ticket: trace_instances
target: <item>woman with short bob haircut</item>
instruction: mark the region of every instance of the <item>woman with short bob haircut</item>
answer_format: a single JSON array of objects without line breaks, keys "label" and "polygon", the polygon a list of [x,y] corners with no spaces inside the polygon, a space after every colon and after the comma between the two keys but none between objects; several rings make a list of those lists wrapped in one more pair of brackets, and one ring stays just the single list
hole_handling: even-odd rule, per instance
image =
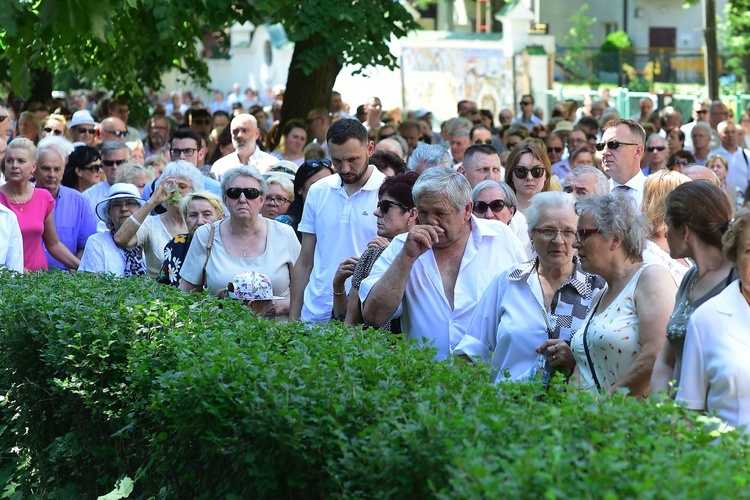
[{"label": "woman with short bob haircut", "polygon": [[550,190],[550,182],[552,175],[551,165],[544,144],[536,140],[527,140],[522,141],[513,148],[505,164],[505,182],[515,191],[518,201],[517,209],[523,213],[528,207],[533,196],[538,193]]}]

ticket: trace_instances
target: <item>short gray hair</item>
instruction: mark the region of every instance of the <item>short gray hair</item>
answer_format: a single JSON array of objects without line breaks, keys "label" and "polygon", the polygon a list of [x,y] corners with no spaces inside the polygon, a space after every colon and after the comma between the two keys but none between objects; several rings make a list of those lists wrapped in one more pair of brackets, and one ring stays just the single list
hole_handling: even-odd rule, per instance
[{"label": "short gray hair", "polygon": [[559,191],[548,191],[536,194],[532,197],[531,202],[524,215],[526,216],[529,236],[531,236],[533,231],[539,227],[540,223],[547,219],[546,214],[553,209],[569,207],[573,214],[576,210],[576,199],[572,194]]},{"label": "short gray hair", "polygon": [[412,194],[415,204],[418,205],[419,198],[424,195],[444,194],[451,205],[458,211],[462,210],[471,200],[472,191],[470,185],[465,176],[450,168],[446,167],[436,167],[425,170],[418,178],[412,190]]},{"label": "short gray hair", "polygon": [[595,167],[586,165],[584,166],[579,166],[568,173],[565,179],[566,181],[568,177],[577,177],[583,174],[590,173],[596,176],[595,190],[591,195],[597,196],[605,194],[610,191],[609,185],[609,181],[604,173]]},{"label": "short gray hair", "polygon": [[103,144],[101,150],[101,157],[103,158],[111,153],[124,149],[127,151],[127,159],[129,160],[131,156],[131,152],[129,148],[124,141],[108,141]]},{"label": "short gray hair", "polygon": [[254,178],[259,182],[261,193],[265,196],[268,192],[268,184],[258,170],[252,166],[244,166],[238,167],[227,170],[222,177],[221,188],[222,196],[226,195],[227,190],[234,179],[241,176]]},{"label": "short gray hair", "polygon": [[179,160],[173,162],[167,163],[162,174],[156,182],[155,189],[157,189],[163,180],[168,177],[176,177],[185,179],[190,181],[193,187],[193,191],[199,191],[204,189],[204,183],[202,174],[194,165],[184,160]]},{"label": "short gray hair", "polygon": [[576,205],[576,210],[580,217],[585,216],[592,219],[596,228],[605,236],[618,238],[622,243],[627,254],[638,261],[642,261],[647,238],[651,233],[651,224],[646,217],[638,208],[634,200],[624,193],[610,193],[594,197],[586,197],[579,199]]},{"label": "short gray hair", "polygon": [[712,135],[712,130],[709,124],[705,122],[695,122],[691,131],[691,136],[692,134],[692,130],[693,130],[701,128],[705,130],[709,135]]},{"label": "short gray hair", "polygon": [[488,179],[481,182],[475,186],[472,192],[472,199],[474,202],[483,190],[493,188],[500,189],[503,193],[503,198],[506,204],[516,209],[517,205],[517,198],[515,193],[509,185],[504,182],[499,182],[492,179]]},{"label": "short gray hair", "polygon": [[416,171],[421,164],[426,164],[426,168],[437,167],[449,167],[453,164],[449,152],[445,147],[438,145],[422,145],[417,147],[409,158],[408,167],[409,170]]}]

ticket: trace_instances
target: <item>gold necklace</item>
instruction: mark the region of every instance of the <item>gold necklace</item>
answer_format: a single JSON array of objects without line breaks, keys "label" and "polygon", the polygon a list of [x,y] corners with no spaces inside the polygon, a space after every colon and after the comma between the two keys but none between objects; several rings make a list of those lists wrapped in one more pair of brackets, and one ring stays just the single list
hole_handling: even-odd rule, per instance
[{"label": "gold necklace", "polygon": [[[15,196],[11,194],[11,201],[16,205],[22,205],[17,207],[20,212],[23,212],[24,208],[23,207],[30,201],[31,197],[30,197],[25,201],[22,203],[18,202]],[[32,192],[32,196],[33,198],[33,194]],[[26,196],[24,193],[24,197]]]}]

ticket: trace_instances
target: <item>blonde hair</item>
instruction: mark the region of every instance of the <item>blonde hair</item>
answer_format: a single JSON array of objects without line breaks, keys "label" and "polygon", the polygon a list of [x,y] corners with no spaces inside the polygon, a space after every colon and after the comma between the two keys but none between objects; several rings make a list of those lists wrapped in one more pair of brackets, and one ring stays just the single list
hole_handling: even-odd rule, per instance
[{"label": "blonde hair", "polygon": [[294,179],[291,175],[281,172],[271,172],[263,175],[269,186],[274,185],[279,185],[285,193],[285,194],[290,203],[294,200]]},{"label": "blonde hair", "polygon": [[213,193],[206,191],[196,191],[189,193],[182,198],[180,202],[180,212],[186,221],[190,203],[195,199],[202,199],[208,201],[213,207],[220,218],[224,218],[225,213],[222,201],[218,196]]},{"label": "blonde hair", "polygon": [[642,211],[651,223],[653,227],[653,234],[667,230],[667,226],[665,221],[666,209],[666,201],[669,194],[678,186],[692,180],[684,174],[675,171],[665,170],[660,170],[648,176],[645,181],[642,205]]},{"label": "blonde hair", "polygon": [[50,121],[57,121],[63,125],[63,137],[69,138],[67,122],[64,116],[60,114],[49,114],[41,123],[41,129]]},{"label": "blonde hair", "polygon": [[146,178],[149,181],[153,181],[156,177],[156,172],[154,168],[149,166],[147,167],[136,164],[128,163],[118,169],[115,183],[129,183],[134,184],[136,179],[142,177]]},{"label": "blonde hair", "polygon": [[737,211],[733,220],[728,225],[728,229],[724,234],[722,240],[723,254],[728,260],[736,264],[740,245],[742,241],[742,236],[750,225],[750,207],[744,207]]}]

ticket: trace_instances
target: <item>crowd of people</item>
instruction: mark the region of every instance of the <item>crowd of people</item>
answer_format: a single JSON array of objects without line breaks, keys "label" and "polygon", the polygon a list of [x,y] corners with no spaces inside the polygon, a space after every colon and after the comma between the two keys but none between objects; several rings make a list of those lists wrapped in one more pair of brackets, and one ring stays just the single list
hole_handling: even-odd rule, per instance
[{"label": "crowd of people", "polygon": [[620,391],[641,398],[662,390],[695,411],[715,411],[732,426],[750,423],[744,402],[750,400],[750,377],[742,360],[750,342],[744,338],[750,313],[750,208],[744,208],[750,173],[750,106],[736,123],[723,102],[696,99],[688,124],[672,106],[657,110],[649,97],[642,98],[636,116],[620,117],[603,92],[598,99],[556,102],[547,121],[530,94],[518,100],[519,111],[479,109],[472,101],[459,101],[456,116],[441,123],[437,133],[429,110],[384,110],[380,99],[372,96],[353,113],[334,90],[330,105],[278,126],[284,88],[275,88],[269,104],[237,86],[226,97],[218,91],[208,106],[179,92],[153,105],[153,113],[142,129],[129,122],[128,101],[80,95],[37,103],[0,104],[0,226],[5,233],[0,248],[1,265],[22,273],[52,268],[153,280],[189,293],[202,290],[221,298],[242,300],[253,313],[283,321],[341,322],[352,327],[369,326],[401,334],[436,350],[436,360],[455,358],[492,364],[494,381],[541,379],[547,385],[555,372],[584,389],[609,394]]}]

